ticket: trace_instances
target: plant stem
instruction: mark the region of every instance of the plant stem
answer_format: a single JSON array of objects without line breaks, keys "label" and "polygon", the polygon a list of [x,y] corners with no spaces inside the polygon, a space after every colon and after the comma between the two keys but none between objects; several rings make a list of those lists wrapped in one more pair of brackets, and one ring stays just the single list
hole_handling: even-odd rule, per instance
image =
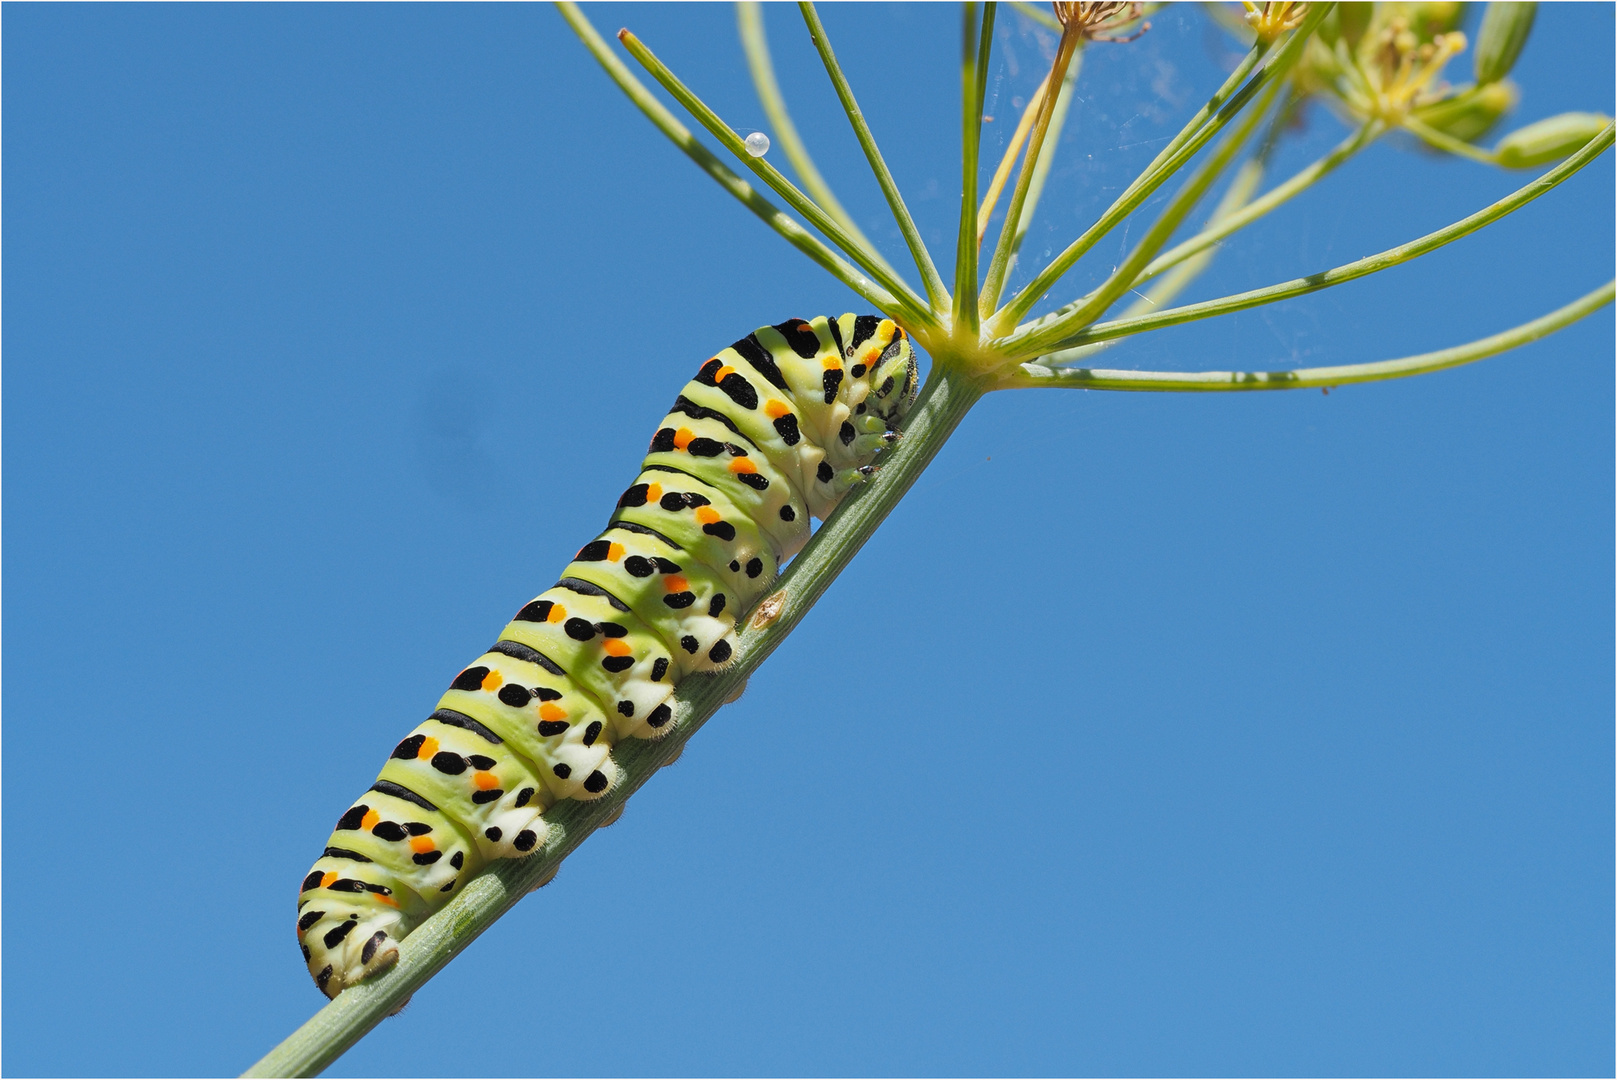
[{"label": "plant stem", "polygon": [[1237,90],[1268,49],[1260,43],[1252,49],[1219,89],[1157,156],[1142,174],[1133,181],[1092,226],[1064,250],[1026,286],[991,318],[991,328],[1013,325],[1091,248],[1171,175],[1166,165],[1211,119],[1219,109]]},{"label": "plant stem", "polygon": [[[1265,86],[1276,85],[1301,57],[1308,38],[1330,8],[1329,3],[1312,6],[1303,22],[1269,58],[1261,71],[1219,106],[1216,113],[1196,130],[1187,135],[1188,126],[1175,141],[1183,140],[1177,149],[1159,156],[1145,175],[1130,187],[1139,191],[1132,198],[1126,190],[1112,208],[1126,204],[1118,220],[1159,186],[1237,115]],[[1085,238],[1081,237],[1014,300],[993,317],[990,327],[995,333],[1015,322],[1060,275],[1051,273],[1066,260]],[[1050,335],[1072,332],[1097,316],[1103,308],[1097,309],[1090,299],[1082,298],[1035,322],[1039,333]],[[1034,292],[1041,280],[1049,282]],[[1109,210],[1103,221],[1114,212]]]},{"label": "plant stem", "polygon": [[1040,6],[1020,0],[1012,0],[1011,6],[1021,14],[1059,34],[1063,29],[1062,24],[1051,12]]},{"label": "plant stem", "polygon": [[556,5],[565,20],[617,85],[664,135],[731,194],[771,228],[879,310],[895,319],[908,316],[909,308],[836,254],[717,159],[648,91],[611,50],[575,4],[563,0]]},{"label": "plant stem", "polygon": [[[975,223],[978,204],[978,165],[982,108],[986,90],[987,70],[997,3],[985,4],[979,28],[976,15],[977,3],[963,3],[962,52],[962,189],[957,244],[951,332],[975,339],[978,333],[978,265]],[[975,50],[973,44],[973,27],[978,28]]]},{"label": "plant stem", "polygon": [[874,253],[858,243],[829,215],[788,180],[767,160],[747,153],[742,138],[692,91],[642,42],[626,28],[618,33],[619,39],[633,56],[739,161],[744,164],[823,234],[850,256],[884,287],[890,291],[907,310],[906,326],[923,327],[936,324],[928,305]]},{"label": "plant stem", "polygon": [[655,741],[628,739],[613,748],[624,779],[601,799],[589,802],[563,801],[545,815],[551,835],[544,848],[526,859],[498,861],[471,879],[458,895],[400,942],[400,959],[392,969],[343,992],[243,1075],[259,1077],[315,1076],[391,1013],[521,898],[554,875],[562,860],[608,819],[661,767],[680,754],[684,744],[725,702],[733,699],[762,661],[778,647],[906,493],[984,391],[984,385],[935,359],[928,379],[907,418],[903,437],[870,482],[852,490],[787,568],[771,595],[785,597],[779,616],[761,632],[744,623],[733,663],[720,674],[686,676],[670,700],[675,710],[671,733]]},{"label": "plant stem", "polygon": [[980,248],[994,209],[1029,133],[1041,110],[1050,82],[1048,72],[1029,99],[1012,137],[1009,141],[979,208],[977,219],[977,241]]},{"label": "plant stem", "polygon": [[799,5],[811,36],[857,138],[916,264],[933,311],[940,315],[948,310],[949,296],[946,287],[888,168],[834,53],[813,4],[804,2]]},{"label": "plant stem", "polygon": [[1362,126],[1330,152],[1236,212],[1214,222],[1200,233],[1177,245],[1151,262],[1141,274],[1136,284],[1149,279],[1193,256],[1275,209],[1319,180],[1369,144],[1385,130],[1379,121],[1372,120]]},{"label": "plant stem", "polygon": [[1222,143],[1174,196],[1144,236],[1120,266],[1087,298],[1055,325],[1084,325],[1094,320],[1130,289],[1146,264],[1162,247],[1245,144],[1267,113],[1280,84],[1274,82],[1265,92],[1263,100]]},{"label": "plant stem", "polygon": [[991,345],[1025,361],[1058,349],[1114,338],[1234,312],[1301,295],[1351,281],[1413,259],[1470,234],[1511,213],[1554,188],[1612,146],[1614,127],[1610,125],[1572,156],[1500,201],[1444,228],[1407,243],[1330,270],[1259,289],[1142,316],[1098,323],[1067,337],[1051,340],[1048,324],[1032,324]]},{"label": "plant stem", "polygon": [[[1209,266],[1218,252],[1218,248],[1205,248],[1171,268],[1147,294],[1141,296],[1123,312],[1123,318],[1132,318],[1155,310],[1173,299]],[[1264,154],[1260,151],[1258,155],[1244,162],[1209,219],[1209,226],[1215,225],[1245,206],[1260,182],[1266,167]],[[1072,367],[1091,356],[1110,348],[1122,339],[1110,339],[1055,352],[1036,361],[1042,367],[1057,369]]]},{"label": "plant stem", "polygon": [[776,77],[764,27],[761,6],[758,0],[742,0],[736,4],[738,31],[760,103],[774,131],[775,140],[792,164],[808,194],[866,251],[891,273],[896,274],[846,211],[813,161],[788,111]]},{"label": "plant stem", "polygon": [[1013,237],[1010,263],[1007,269],[1007,277],[1014,268],[1023,241],[1032,222],[1044,188],[1047,177],[1055,157],[1068,112],[1076,95],[1075,86],[1083,64],[1084,52],[1081,48],[1069,64],[1065,80],[1058,89],[1055,109],[1051,116],[1043,145],[1035,163],[1024,206]]},{"label": "plant stem", "polygon": [[1468,158],[1482,164],[1497,166],[1499,162],[1494,154],[1432,128],[1413,116],[1405,116],[1400,124],[1403,128],[1437,150]]},{"label": "plant stem", "polygon": [[1069,64],[1083,40],[1076,24],[1063,32],[1051,69],[1044,84],[1052,91],[1041,98],[1027,154],[1024,159],[984,281],[978,304],[980,318],[987,318],[995,310],[1008,271],[1017,232],[1036,164],[1041,154],[1056,104],[1056,90],[1063,85]]},{"label": "plant stem", "polygon": [[1612,303],[1617,283],[1610,283],[1553,312],[1512,329],[1463,345],[1405,358],[1372,363],[1284,371],[1250,372],[1211,371],[1195,372],[1158,372],[1096,369],[1055,369],[1033,364],[1022,365],[1023,376],[1006,385],[1023,388],[1050,387],[1136,391],[1231,391],[1299,389],[1384,380],[1429,373],[1469,363],[1536,341]]}]

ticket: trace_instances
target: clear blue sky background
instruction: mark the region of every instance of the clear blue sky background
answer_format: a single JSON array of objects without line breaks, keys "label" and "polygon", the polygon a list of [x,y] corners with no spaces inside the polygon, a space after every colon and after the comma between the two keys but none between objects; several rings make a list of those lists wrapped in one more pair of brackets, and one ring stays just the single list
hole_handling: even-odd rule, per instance
[{"label": "clear blue sky background", "polygon": [[[1613,1070],[1613,319],[1609,309],[1545,342],[1458,372],[1337,392],[1221,398],[1034,391],[990,397],[792,639],[625,814],[332,1070],[333,1074],[1607,1074]],[[296,886],[337,816],[456,673],[601,525],[669,400],[701,359],[757,325],[859,304],[739,208],[629,107],[548,6],[7,6],[4,13],[5,1071],[12,1074],[231,1074],[248,1065],[320,1006],[292,935]],[[1428,260],[1338,290],[1131,343],[1110,354],[1118,367],[1271,367],[1376,360],[1467,341],[1550,311],[1612,277],[1611,154],[1544,200]],[[1235,54],[1197,8],[1167,9],[1139,43],[1093,48],[1029,255],[1074,236],[1215,87]],[[1526,179],[1387,142],[1228,248],[1192,295],[1204,298],[1326,268],[1419,235],[1504,195]],[[958,194],[954,9],[835,7],[824,18],[926,234],[947,263]],[[1548,6],[1517,71],[1526,93],[1511,125],[1569,109],[1613,110],[1612,6]],[[762,128],[726,6],[592,8],[603,31],[631,24],[738,128]],[[827,174],[897,264],[905,255],[792,9],[768,11],[782,82]],[[1039,36],[1005,10],[990,142],[1040,75]],[[1289,173],[1341,138],[1339,122],[1314,110],[1278,162]],[[1072,296],[1117,261],[1119,234],[1061,286]]]}]

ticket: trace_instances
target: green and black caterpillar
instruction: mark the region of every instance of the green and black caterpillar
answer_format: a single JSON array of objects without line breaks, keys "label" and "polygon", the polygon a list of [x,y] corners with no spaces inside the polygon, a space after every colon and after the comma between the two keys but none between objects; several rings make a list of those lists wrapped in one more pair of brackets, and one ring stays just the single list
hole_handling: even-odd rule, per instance
[{"label": "green and black caterpillar", "polygon": [[521,608],[488,651],[456,676],[434,712],[394,749],[375,784],[341,816],[323,854],[301,885],[297,930],[304,957],[318,986],[330,997],[397,960],[397,944],[485,864],[530,853],[546,840],[545,811],[562,799],[595,799],[610,790],[619,776],[610,751],[617,740],[665,735],[673,714],[667,700],[686,673],[722,669],[734,653],[737,622],[770,588],[781,564],[806,544],[811,516],[824,519],[852,487],[871,474],[873,458],[891,442],[917,391],[917,362],[907,335],[889,319],[848,314],[762,327],[704,363],[656,431],[636,482],[620,498],[605,531],[581,549],[555,586]]}]

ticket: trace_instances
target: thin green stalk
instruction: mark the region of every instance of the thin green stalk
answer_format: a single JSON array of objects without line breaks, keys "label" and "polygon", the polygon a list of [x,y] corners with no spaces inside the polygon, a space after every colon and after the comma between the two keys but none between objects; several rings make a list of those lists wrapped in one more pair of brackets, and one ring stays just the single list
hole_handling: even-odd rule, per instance
[{"label": "thin green stalk", "polygon": [[987,71],[997,4],[991,1],[984,6],[974,50],[972,29],[977,28],[976,3],[963,3],[962,56],[962,193],[957,246],[951,332],[976,338],[978,331],[978,267],[975,223],[978,209],[978,163],[982,109],[986,90]]},{"label": "thin green stalk", "polygon": [[985,319],[994,312],[1007,274],[1017,233],[1037,162],[1041,155],[1060,92],[1064,85],[1069,64],[1083,40],[1081,34],[1074,28],[1063,32],[1047,82],[1047,92],[1043,95],[1027,149],[984,281],[978,303],[979,317]]},{"label": "thin green stalk", "polygon": [[1503,199],[1455,223],[1407,243],[1324,272],[1259,289],[1142,316],[1098,323],[1061,339],[1044,332],[1049,328],[1035,323],[1006,338],[990,343],[1009,357],[1025,361],[1061,349],[1226,314],[1298,296],[1357,279],[1420,256],[1474,232],[1516,210],[1549,191],[1595,159],[1614,143],[1614,125],[1608,125],[1602,133],[1571,157]]},{"label": "thin green stalk", "polygon": [[1165,166],[1194,136],[1210,123],[1224,103],[1234,94],[1269,47],[1261,43],[1252,49],[1219,89],[1157,156],[1142,174],[1129,184],[1099,219],[996,313],[988,322],[992,329],[1015,325],[1026,313],[1077,261],[1172,174]]},{"label": "thin green stalk", "polygon": [[1498,166],[1498,159],[1494,154],[1432,128],[1410,115],[1402,119],[1401,126],[1434,148],[1444,152],[1468,158],[1483,164]]},{"label": "thin green stalk", "polygon": [[1057,18],[1050,12],[1039,6],[1019,0],[1012,0],[1012,7],[1025,16],[1053,31],[1061,34],[1063,27]]},{"label": "thin green stalk", "polygon": [[[1123,312],[1122,318],[1131,318],[1156,310],[1179,294],[1211,264],[1218,251],[1215,246],[1192,255],[1167,271],[1149,292],[1142,295]],[[1210,226],[1236,213],[1247,204],[1261,180],[1266,168],[1265,156],[1261,153],[1243,163],[1209,219]],[[1116,344],[1120,339],[1111,339],[1059,351],[1038,359],[1039,366],[1058,369],[1071,366]]]},{"label": "thin green stalk", "polygon": [[[1115,214],[1119,221],[1176,171],[1268,85],[1278,83],[1302,55],[1307,40],[1332,5],[1320,4],[1311,7],[1303,22],[1265,62],[1261,71],[1242,87],[1234,92],[1200,128],[1187,135],[1188,127],[1174,141],[1184,140],[1171,154],[1165,149],[1142,178],[1134,182],[1103,216],[1102,223]],[[1088,248],[1077,250],[1101,226],[1100,221],[1066,251],[989,322],[995,333],[1019,321],[1024,314]],[[1064,333],[1084,324],[1076,312],[1090,306],[1082,297],[1076,306],[1070,304],[1035,324],[1047,327],[1059,326]],[[1091,247],[1100,234],[1087,241]]]},{"label": "thin green stalk", "polygon": [[1270,85],[1261,101],[1179,190],[1131,253],[1095,291],[1059,322],[1053,325],[1087,325],[1130,289],[1146,264],[1159,251],[1247,142],[1266,115],[1280,86],[1278,82]]},{"label": "thin green stalk", "polygon": [[617,35],[627,50],[726,148],[823,234],[845,252],[881,285],[890,291],[907,310],[906,326],[919,327],[935,325],[935,320],[926,303],[875,254],[855,241],[840,225],[765,159],[748,154],[740,136],[688,87],[642,42],[625,28]]},{"label": "thin green stalk", "polygon": [[644,87],[607,45],[574,2],[557,2],[559,11],[589,51],[634,104],[668,138],[727,191],[785,239],[882,312],[896,319],[908,317],[908,306],[867,278],[858,268],[844,260],[716,158]]},{"label": "thin green stalk", "polygon": [[1137,282],[1148,280],[1191,257],[1270,212],[1321,179],[1372,142],[1386,129],[1378,120],[1368,121],[1330,152],[1252,202],[1221,220],[1210,222],[1209,227],[1171,249],[1154,260],[1145,268]]},{"label": "thin green stalk", "polygon": [[1553,312],[1512,329],[1463,345],[1395,360],[1372,363],[1266,372],[1205,371],[1201,372],[1162,372],[1092,369],[1056,369],[1034,364],[1022,365],[1022,375],[1006,385],[1023,388],[1042,387],[1142,391],[1230,391],[1299,389],[1384,380],[1430,373],[1470,363],[1536,341],[1588,315],[1613,301],[1617,283],[1612,282]]},{"label": "thin green stalk", "polygon": [[1075,97],[1074,88],[1083,65],[1084,52],[1082,46],[1069,65],[1066,77],[1060,88],[1055,110],[1052,114],[1043,146],[1035,164],[1026,199],[1013,239],[1010,264],[1007,269],[1007,276],[1015,267],[1021,247],[1033,220],[1050,170],[1057,153],[1060,139],[1071,104]]},{"label": "thin green stalk", "polygon": [[764,27],[761,5],[755,0],[740,0],[736,6],[738,31],[760,103],[773,130],[774,140],[792,164],[808,194],[865,250],[878,260],[891,273],[896,274],[841,204],[813,161],[788,111],[776,77]]},{"label": "thin green stalk", "polygon": [[813,4],[802,2],[799,6],[811,36],[856,136],[916,264],[933,310],[940,315],[948,309],[949,299],[946,287],[888,168],[834,53]]},{"label": "thin green stalk", "polygon": [[871,481],[850,493],[789,565],[772,596],[784,600],[778,616],[761,631],[746,623],[731,666],[715,676],[692,675],[681,681],[672,699],[674,718],[671,734],[655,741],[627,739],[613,748],[624,779],[609,794],[592,802],[563,801],[545,815],[551,835],[544,848],[524,860],[500,860],[471,879],[462,892],[399,943],[400,960],[392,969],[343,992],[243,1075],[255,1077],[315,1076],[402,1004],[432,976],[527,893],[552,878],[564,858],[595,830],[612,821],[627,799],[659,769],[679,755],[685,743],[720,706],[738,695],[749,675],[777,648],[910,488],[985,389],[982,384],[954,371],[948,363],[936,362],[904,425],[904,436]]}]

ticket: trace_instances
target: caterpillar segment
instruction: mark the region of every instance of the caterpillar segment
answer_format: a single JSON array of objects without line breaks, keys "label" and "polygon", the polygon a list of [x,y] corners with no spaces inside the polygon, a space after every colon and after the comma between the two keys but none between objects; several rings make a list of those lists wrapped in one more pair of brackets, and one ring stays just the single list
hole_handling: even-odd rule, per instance
[{"label": "caterpillar segment", "polygon": [[906,333],[888,319],[849,315],[764,326],[702,363],[652,437],[640,474],[619,500],[604,532],[581,549],[553,587],[523,606],[490,649],[455,677],[432,714],[394,748],[375,784],[346,810],[300,890],[296,931],[315,984],[331,997],[397,961],[398,943],[488,863],[541,849],[550,831],[543,814],[562,799],[599,799],[620,779],[611,748],[623,739],[666,735],[674,715],[668,699],[686,674],[723,669],[735,655],[738,620],[771,591],[781,566],[808,542],[810,518],[827,517],[847,491],[873,473],[873,458],[892,443],[917,390],[917,362]]},{"label": "caterpillar segment", "polygon": [[618,775],[609,751],[620,735],[611,717],[561,669],[538,652],[514,642],[502,641],[458,676],[438,703],[438,714],[448,709],[474,719],[500,735],[516,754],[530,762],[549,765],[535,770],[542,786],[533,797],[543,811],[564,798],[592,799],[611,787]]},{"label": "caterpillar segment", "polygon": [[742,609],[725,590],[724,581],[702,563],[687,557],[668,540],[613,526],[600,538],[585,546],[564,572],[564,580],[580,580],[598,587],[627,604],[630,610],[656,632],[667,650],[687,653],[689,670],[714,670],[727,663],[735,647],[735,614]]},{"label": "caterpillar segment", "polygon": [[778,561],[761,531],[720,489],[686,473],[658,466],[648,466],[620,498],[612,524],[642,529],[669,540],[690,556],[716,570],[728,587],[748,605],[778,574]]}]

